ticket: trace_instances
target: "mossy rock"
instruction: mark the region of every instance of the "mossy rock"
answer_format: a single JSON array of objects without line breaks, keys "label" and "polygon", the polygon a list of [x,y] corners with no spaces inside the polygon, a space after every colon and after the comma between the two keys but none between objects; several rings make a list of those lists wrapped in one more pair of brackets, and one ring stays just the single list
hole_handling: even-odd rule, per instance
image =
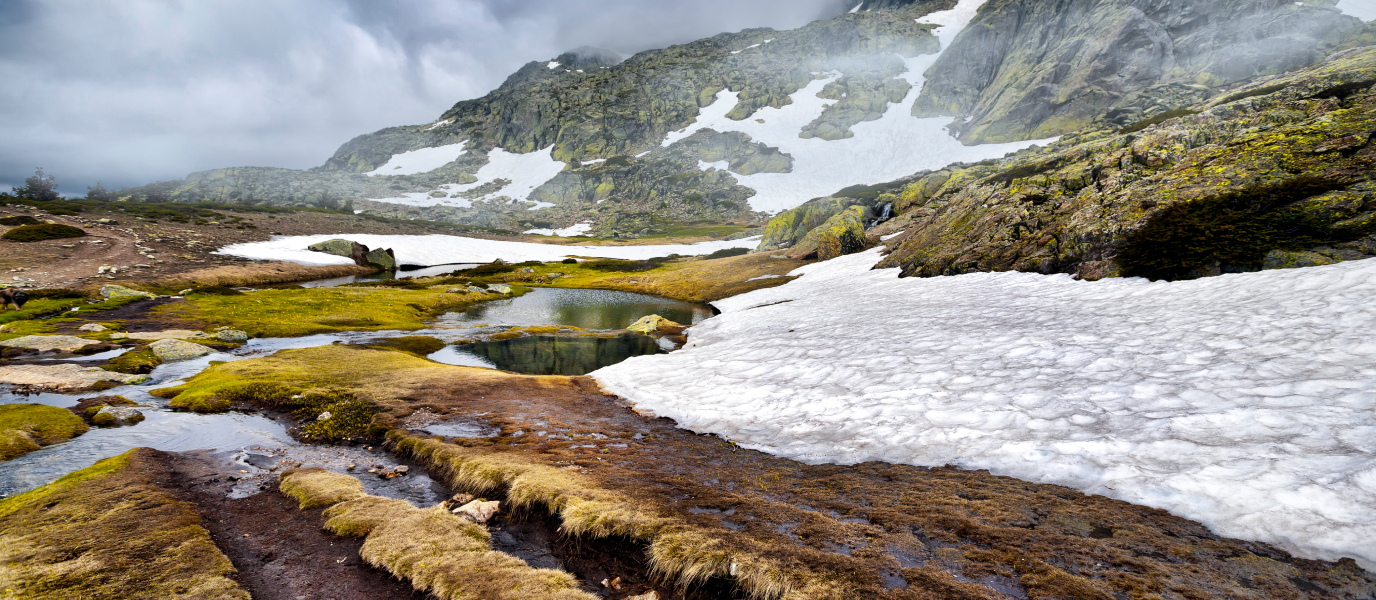
[{"label": "mossy rock", "polygon": [[24,225],[11,230],[0,236],[6,240],[18,242],[31,242],[55,239],[74,238],[86,236],[86,232],[79,228],[60,224],[44,223],[33,225]]},{"label": "mossy rock", "polygon": [[43,446],[64,441],[85,433],[88,429],[82,419],[67,409],[35,404],[0,404],[0,461],[8,460],[38,449]]},{"label": "mossy rock", "polygon": [[129,351],[112,359],[101,368],[110,371],[128,374],[149,374],[159,365],[164,361],[146,345]]}]

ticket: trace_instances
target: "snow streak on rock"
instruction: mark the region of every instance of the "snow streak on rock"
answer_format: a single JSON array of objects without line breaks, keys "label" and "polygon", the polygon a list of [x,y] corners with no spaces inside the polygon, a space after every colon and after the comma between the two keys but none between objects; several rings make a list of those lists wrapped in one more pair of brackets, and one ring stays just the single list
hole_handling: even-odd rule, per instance
[{"label": "snow streak on rock", "polygon": [[[850,185],[881,183],[955,162],[971,162],[1004,155],[1047,140],[973,146],[964,146],[944,129],[950,118],[913,118],[910,112],[925,80],[921,74],[936,61],[938,53],[904,60],[909,70],[901,76],[913,85],[901,103],[890,105],[879,120],[859,123],[851,127],[854,137],[832,141],[798,138],[799,132],[836,101],[816,97],[828,83],[842,76],[838,72],[817,80],[790,96],[792,103],[779,109],[764,107],[740,122],[726,116],[738,102],[738,92],[719,91],[713,104],[701,109],[697,120],[684,130],[670,133],[662,145],[666,147],[702,129],[745,132],[758,142],[777,147],[794,158],[792,173],[761,173],[747,176],[735,175],[742,185],[758,191],[749,201],[753,210],[776,212],[797,206],[813,198],[825,196]],[[952,10],[929,14],[918,22],[942,25],[934,31],[945,49],[962,27],[969,23],[984,0],[962,0]]]},{"label": "snow streak on rock", "polygon": [[1178,283],[1119,278],[1086,283],[1063,275],[1004,273],[898,279],[896,269],[868,270],[880,257],[871,251],[801,268],[802,279],[715,303],[724,313],[690,329],[688,347],[670,354],[635,358],[592,373],[606,389],[694,431],[718,433],[748,447],[808,462],[858,463],[872,460],[932,466],[947,464],[1065,486],[1159,508],[1202,522],[1222,535],[1275,543],[1300,556],[1329,559],[1350,556],[1369,569],[1376,565],[1376,343],[1369,331],[1376,318],[1376,258],[1311,268],[1228,275]]},{"label": "snow streak on rock", "polygon": [[388,175],[408,175],[432,171],[453,161],[465,153],[466,141],[450,145],[420,149],[393,155],[389,161],[377,169],[364,174],[369,176]]}]

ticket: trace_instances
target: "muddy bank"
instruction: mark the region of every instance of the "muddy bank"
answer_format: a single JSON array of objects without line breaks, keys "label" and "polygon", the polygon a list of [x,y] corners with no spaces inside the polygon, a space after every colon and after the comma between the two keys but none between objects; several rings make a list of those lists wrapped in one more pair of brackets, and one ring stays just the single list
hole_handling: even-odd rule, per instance
[{"label": "muddy bank", "polygon": [[[679,430],[672,421],[643,417],[584,377],[528,376],[437,364],[396,351],[336,346],[278,352],[275,356],[214,366],[175,392],[196,396],[222,394],[250,382],[345,390],[378,406],[370,431],[390,430],[389,445],[425,465],[459,491],[499,497],[514,508],[556,516],[559,530],[574,540],[637,540],[623,560],[643,562],[676,584],[731,582],[757,598],[790,593],[805,597],[946,598],[1035,597],[1113,598],[1302,597],[1364,598],[1376,592],[1376,578],[1346,560],[1336,563],[1296,559],[1269,545],[1219,537],[1199,524],[1161,511],[1062,488],[950,468],[930,469],[874,463],[851,466],[802,464],[739,448],[728,440]],[[487,438],[412,435],[399,428],[401,419],[422,408],[451,420],[483,422],[501,433]]]}]

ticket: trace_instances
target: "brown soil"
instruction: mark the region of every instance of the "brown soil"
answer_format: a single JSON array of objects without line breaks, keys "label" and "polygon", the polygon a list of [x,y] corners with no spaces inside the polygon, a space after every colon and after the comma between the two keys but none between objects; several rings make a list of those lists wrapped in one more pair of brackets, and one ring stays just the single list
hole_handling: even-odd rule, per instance
[{"label": "brown soil", "polygon": [[284,600],[421,599],[430,595],[413,591],[409,584],[395,580],[386,572],[370,567],[358,558],[362,539],[337,537],[323,530],[321,509],[300,511],[295,503],[273,489],[247,498],[231,499],[227,497],[233,484],[230,477],[238,471],[225,461],[202,451],[178,455],[164,453],[169,475],[157,481],[160,485],[193,504],[218,547],[227,555],[238,571],[235,580],[257,600]]},{"label": "brown soil", "polygon": [[[542,465],[573,472],[622,497],[637,508],[705,532],[722,549],[767,558],[793,572],[811,573],[846,586],[853,597],[894,598],[1239,598],[1366,598],[1376,594],[1376,577],[1347,560],[1335,563],[1294,558],[1267,544],[1218,537],[1198,523],[1152,509],[1052,485],[1035,484],[978,471],[869,463],[857,465],[808,465],[740,448],[725,439],[679,429],[673,421],[640,415],[586,377],[526,376],[481,369],[443,366],[392,351],[330,345],[216,367],[257,379],[295,385],[295,379],[352,390],[399,418],[423,407],[446,416],[485,420],[503,432],[498,438],[451,438],[447,447],[465,459]],[[622,555],[625,561],[641,561],[638,551]]]}]

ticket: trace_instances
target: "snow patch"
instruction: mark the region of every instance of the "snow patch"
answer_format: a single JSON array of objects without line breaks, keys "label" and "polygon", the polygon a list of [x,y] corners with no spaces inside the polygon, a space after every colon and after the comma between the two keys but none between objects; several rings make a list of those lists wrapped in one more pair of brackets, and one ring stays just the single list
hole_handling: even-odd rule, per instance
[{"label": "snow patch", "polygon": [[433,124],[429,127],[423,131],[430,131],[437,128],[453,123],[455,121],[452,119],[444,119],[446,120],[439,121]]},{"label": "snow patch", "polygon": [[857,13],[863,5],[864,4],[863,0],[861,2],[857,4],[854,8],[849,11],[847,11],[851,14]]},{"label": "snow patch", "polygon": [[1335,7],[1345,14],[1355,17],[1365,22],[1370,22],[1376,19],[1376,0],[1339,0]]},{"label": "snow patch", "polygon": [[882,236],[880,238],[881,241],[886,241],[901,235],[907,232],[899,232],[895,233]]},{"label": "snow patch", "polygon": [[551,70],[555,69],[561,66],[559,62],[555,61],[552,61],[547,64],[547,68]]},{"label": "snow patch", "polygon": [[715,169],[724,171],[728,170],[729,162],[724,160],[723,161],[707,162],[700,160],[698,162],[698,168],[701,170],[706,171],[710,169]]},{"label": "snow patch", "polygon": [[414,150],[393,155],[385,164],[372,171],[364,174],[368,176],[389,175],[408,175],[432,171],[449,163],[466,153],[466,141],[448,145]]},{"label": "snow patch", "polygon": [[[667,147],[701,129],[745,132],[756,142],[777,147],[794,158],[792,173],[760,173],[736,177],[739,183],[758,192],[749,200],[752,210],[776,212],[798,206],[809,199],[825,196],[850,185],[888,182],[921,170],[938,168],[954,162],[973,162],[1003,155],[1047,140],[968,146],[951,137],[945,128],[950,118],[916,119],[910,113],[925,80],[922,74],[939,56],[935,54],[903,59],[908,69],[901,77],[914,85],[902,102],[889,107],[880,120],[852,125],[853,137],[834,141],[798,138],[799,131],[837,101],[816,97],[826,84],[842,76],[834,72],[791,95],[792,103],[782,108],[764,107],[743,121],[736,121],[725,116],[738,102],[738,93],[722,90],[711,105],[701,108],[697,120],[682,130],[670,133],[661,145]],[[961,0],[953,10],[929,14],[918,22],[943,25],[935,31],[944,49],[973,17],[984,0]]]},{"label": "snow patch", "polygon": [[1068,277],[1009,272],[898,279],[898,269],[870,270],[882,256],[877,249],[799,268],[800,279],[714,303],[724,313],[694,327],[687,347],[670,354],[634,358],[591,374],[609,391],[693,431],[718,433],[744,446],[811,463],[880,461],[929,466],[951,465],[1069,487],[1166,510],[1202,522],[1219,534],[1276,544],[1299,556],[1330,560],[1349,555],[1369,570],[1376,564],[1376,348],[1366,325],[1376,321],[1376,259],[1175,282],[1119,279],[1085,282]]},{"label": "snow patch", "polygon": [[[546,149],[524,154],[511,153],[499,148],[493,149],[488,155],[489,162],[476,173],[477,181],[467,184],[445,184],[438,188],[451,194],[470,190],[499,179],[506,179],[512,182],[497,190],[479,197],[473,200],[490,200],[504,196],[509,197],[516,201],[527,201],[528,196],[537,188],[550,180],[563,170],[565,164],[552,159],[552,145]],[[537,206],[554,206],[548,203],[537,203]]]},{"label": "snow patch", "polygon": [[593,226],[589,223],[579,223],[563,229],[534,229],[523,231],[524,234],[547,236],[569,237],[583,235],[590,231]]},{"label": "snow patch", "polygon": [[647,155],[652,151],[648,151],[648,150],[634,156],[634,158],[635,158],[639,159]]},{"label": "snow patch", "polygon": [[557,261],[570,255],[639,260],[672,254],[688,256],[709,254],[714,251],[731,248],[754,248],[759,242],[760,236],[738,240],[701,242],[696,244],[627,246],[576,246],[492,240],[443,235],[414,236],[400,235],[340,234],[336,235],[279,236],[267,241],[228,245],[215,253],[258,260],[279,260],[308,265],[353,264],[349,258],[309,251],[307,247],[312,244],[332,239],[347,239],[375,248],[393,248],[398,264],[431,265],[491,262],[499,258],[513,263],[530,260]]}]

